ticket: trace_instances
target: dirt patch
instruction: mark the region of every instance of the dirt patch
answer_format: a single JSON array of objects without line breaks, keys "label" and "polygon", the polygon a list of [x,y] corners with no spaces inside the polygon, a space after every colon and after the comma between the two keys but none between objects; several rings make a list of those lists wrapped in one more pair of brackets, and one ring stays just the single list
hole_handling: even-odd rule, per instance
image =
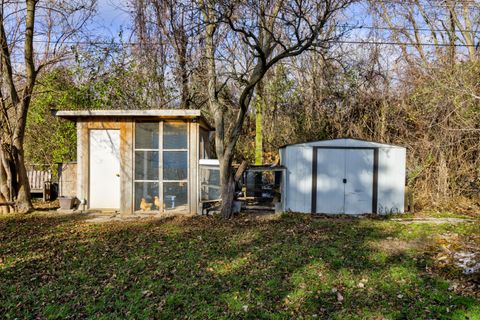
[{"label": "dirt patch", "polygon": [[394,219],[390,219],[393,221],[399,222],[405,224],[420,223],[441,224],[451,224],[468,223],[472,223],[477,221],[475,220],[470,219],[454,218],[439,218],[429,217],[426,217],[422,218],[416,218]]},{"label": "dirt patch", "polygon": [[424,250],[426,246],[424,241],[417,240],[407,241],[400,239],[392,237],[387,237],[387,238],[371,243],[371,247],[377,249],[375,250],[383,251],[390,254],[394,255],[398,255],[410,250]]}]

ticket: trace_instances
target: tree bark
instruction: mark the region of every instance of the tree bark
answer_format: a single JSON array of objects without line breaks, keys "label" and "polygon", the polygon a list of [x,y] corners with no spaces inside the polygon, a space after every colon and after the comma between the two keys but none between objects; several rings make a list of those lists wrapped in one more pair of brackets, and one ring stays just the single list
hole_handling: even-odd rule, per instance
[{"label": "tree bark", "polygon": [[255,138],[255,165],[259,165],[263,164],[263,112],[265,105],[265,101],[263,81],[260,81],[257,86],[257,91],[256,89],[257,94],[255,116],[256,125]]},{"label": "tree bark", "polygon": [[221,209],[221,216],[228,219],[233,217],[233,210],[232,210],[235,193],[235,185],[233,173],[231,167],[231,163],[229,163],[228,159],[224,158],[220,162],[220,169],[221,191],[222,206]]},{"label": "tree bark", "polygon": [[23,142],[22,144],[22,148],[18,149],[14,146],[15,154],[14,163],[17,171],[17,175],[18,187],[16,191],[16,196],[17,211],[20,213],[28,213],[34,210],[31,199],[31,193],[27,171],[25,165],[25,161],[23,147]]},{"label": "tree bark", "polygon": [[[12,196],[11,192],[12,188],[11,167],[9,159],[9,153],[7,153],[7,147],[2,144],[0,152],[0,202],[6,203],[8,202],[12,202]],[[0,206],[0,213],[10,213],[15,208],[8,206]]]}]

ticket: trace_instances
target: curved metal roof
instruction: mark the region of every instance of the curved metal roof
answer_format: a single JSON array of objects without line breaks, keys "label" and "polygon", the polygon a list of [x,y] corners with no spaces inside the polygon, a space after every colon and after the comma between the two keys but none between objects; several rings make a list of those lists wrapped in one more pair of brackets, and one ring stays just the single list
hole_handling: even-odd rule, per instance
[{"label": "curved metal roof", "polygon": [[405,148],[402,146],[382,143],[360,139],[348,138],[336,138],[338,139],[321,140],[302,143],[290,144],[285,145],[280,147],[280,149],[292,146],[303,147],[327,146],[338,147],[362,147],[385,148]]}]

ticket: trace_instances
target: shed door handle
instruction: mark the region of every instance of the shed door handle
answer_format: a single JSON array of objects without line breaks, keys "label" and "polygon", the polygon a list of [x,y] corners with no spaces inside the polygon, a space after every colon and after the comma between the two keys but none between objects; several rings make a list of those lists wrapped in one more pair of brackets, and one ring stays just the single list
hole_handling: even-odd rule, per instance
[{"label": "shed door handle", "polygon": [[343,181],[344,185],[345,184],[347,183],[347,179],[344,178]]}]

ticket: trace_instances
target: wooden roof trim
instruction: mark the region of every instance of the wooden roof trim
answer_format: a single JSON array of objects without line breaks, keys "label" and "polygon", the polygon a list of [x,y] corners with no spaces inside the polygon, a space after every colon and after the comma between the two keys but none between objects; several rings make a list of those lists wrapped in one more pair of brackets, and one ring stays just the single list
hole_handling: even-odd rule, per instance
[{"label": "wooden roof trim", "polygon": [[215,130],[205,118],[199,109],[159,109],[137,110],[114,110],[106,109],[100,110],[52,110],[52,115],[72,121],[78,121],[83,118],[102,117],[139,117],[146,118],[150,117],[165,118],[182,118],[199,119],[201,126],[210,131],[214,131]]},{"label": "wooden roof trim", "polygon": [[60,117],[68,119],[68,118],[89,117],[103,116],[126,117],[140,117],[138,116],[147,117],[151,116],[158,117],[201,117],[201,111],[197,109],[159,109],[137,110],[110,110],[104,109],[102,110],[64,110],[54,111],[54,115]]}]

